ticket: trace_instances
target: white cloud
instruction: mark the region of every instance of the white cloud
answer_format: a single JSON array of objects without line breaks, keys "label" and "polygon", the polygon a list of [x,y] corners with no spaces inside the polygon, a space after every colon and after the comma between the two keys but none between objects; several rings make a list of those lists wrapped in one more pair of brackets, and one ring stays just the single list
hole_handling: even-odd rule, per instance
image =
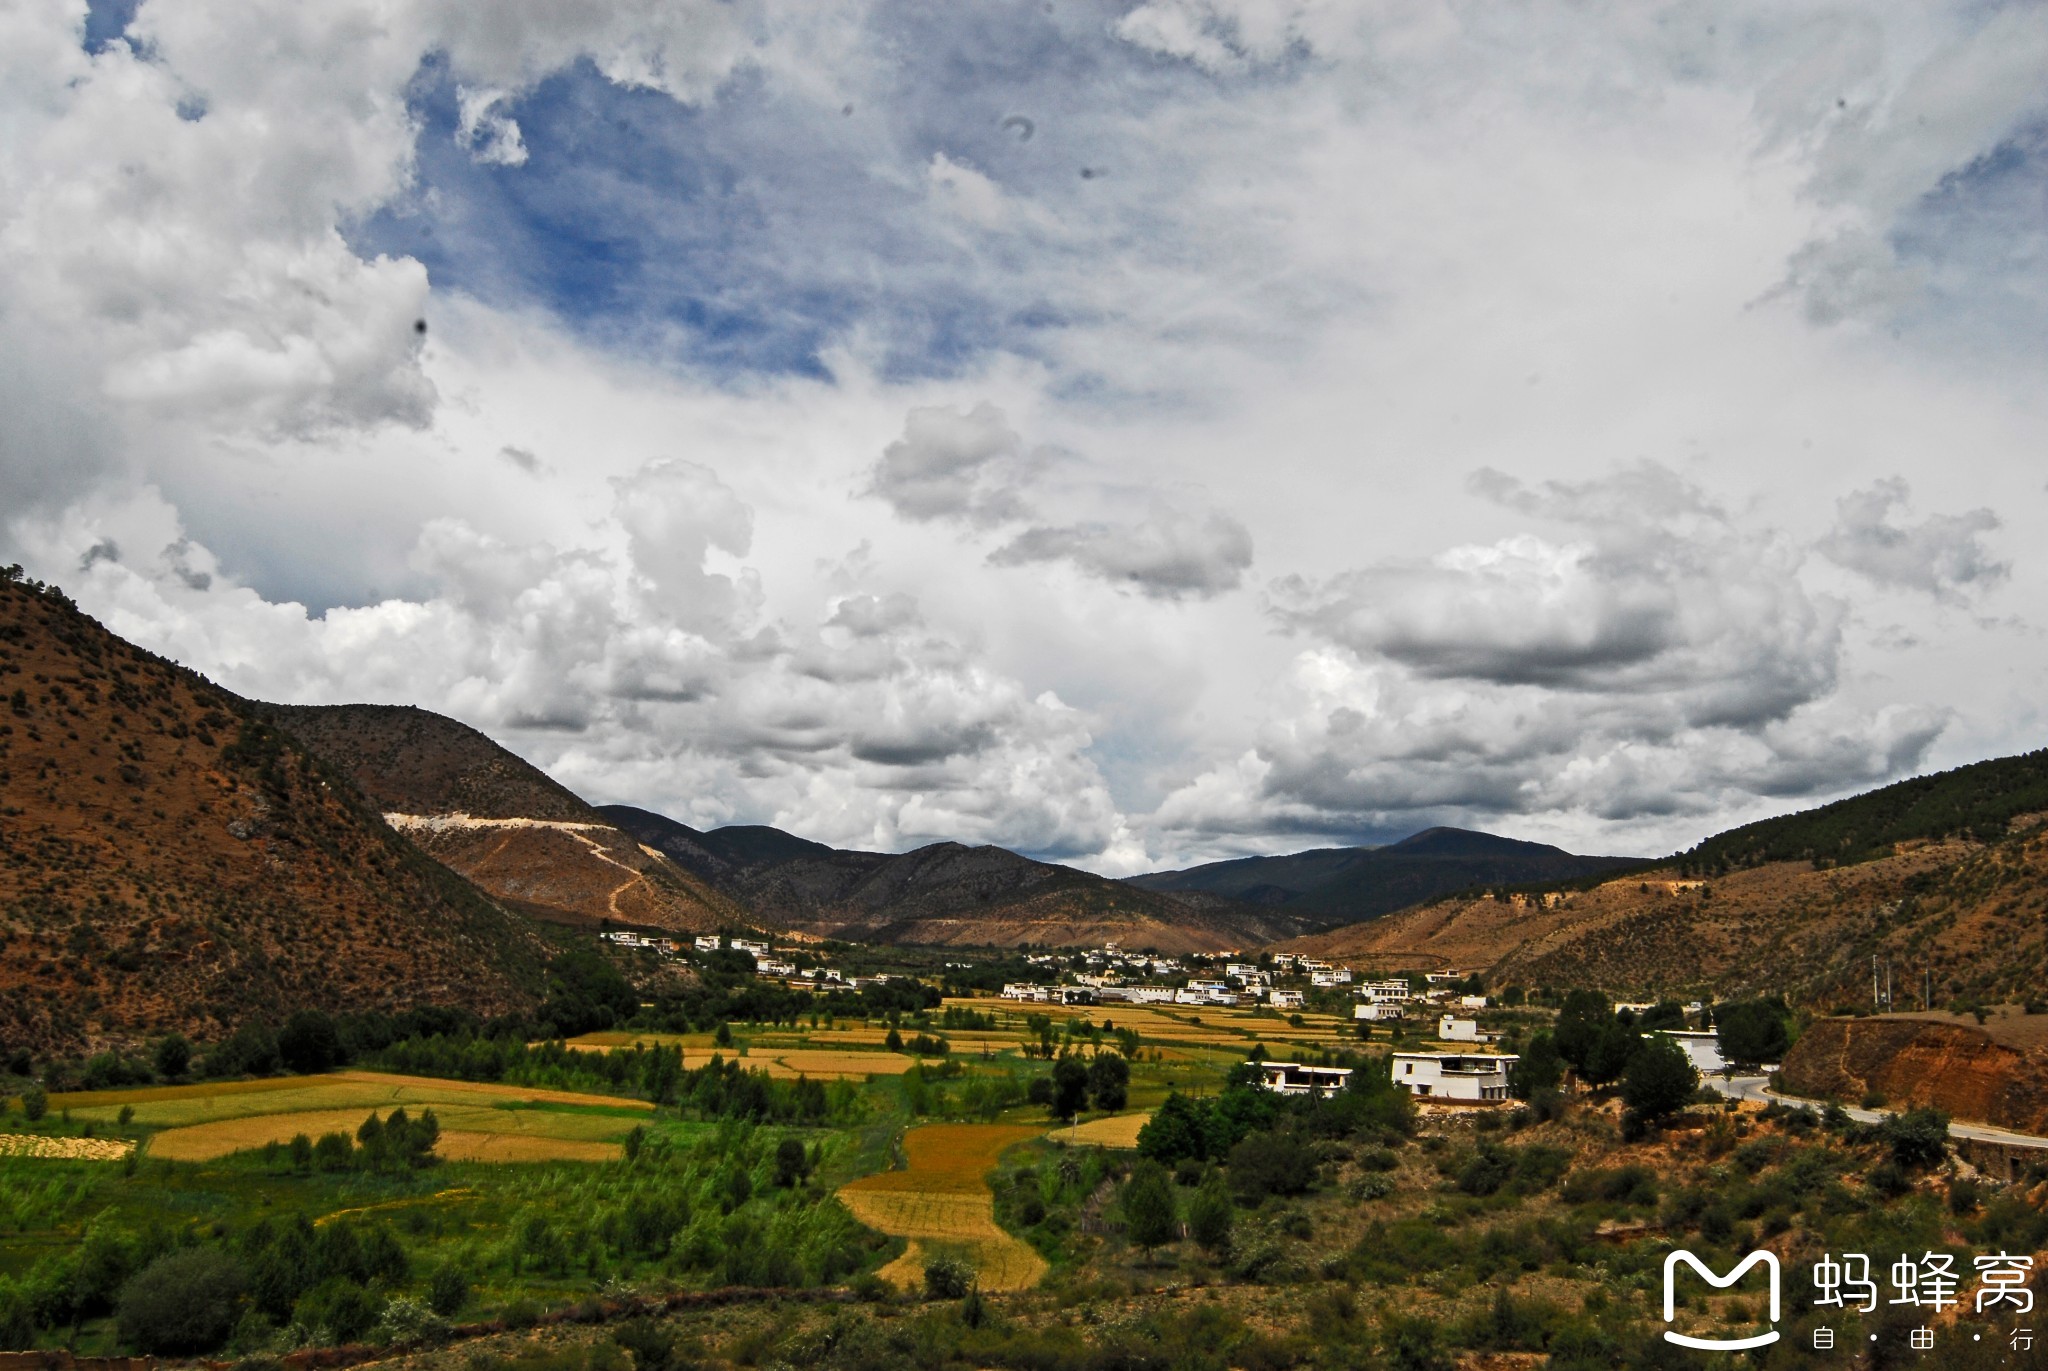
[{"label": "white cloud", "polygon": [[1959,601],[1965,593],[1994,586],[2008,578],[2011,568],[1984,545],[1983,536],[2002,527],[1992,510],[1980,508],[1957,515],[1932,515],[1913,526],[1894,522],[1893,513],[1907,504],[1911,490],[1905,481],[1892,477],[1839,499],[1834,529],[1819,543],[1819,550],[1833,561],[1882,585],[1920,590],[1944,601]]}]

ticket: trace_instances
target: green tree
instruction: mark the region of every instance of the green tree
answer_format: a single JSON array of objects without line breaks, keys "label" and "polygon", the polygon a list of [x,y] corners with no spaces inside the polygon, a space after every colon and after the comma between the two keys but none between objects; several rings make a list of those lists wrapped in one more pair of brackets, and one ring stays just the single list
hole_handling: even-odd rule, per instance
[{"label": "green tree", "polygon": [[46,1115],[48,1104],[47,1094],[41,1084],[31,1082],[22,1093],[21,1100],[24,1116],[31,1123],[39,1121]]},{"label": "green tree", "polygon": [[1592,1031],[1580,1068],[1582,1076],[1589,1084],[1597,1087],[1611,1083],[1622,1076],[1641,1043],[1637,1033],[1611,1018]]},{"label": "green tree", "polygon": [[288,1070],[296,1074],[314,1074],[327,1071],[342,1063],[345,1056],[337,1027],[332,1017],[318,1010],[302,1009],[293,1013],[277,1036],[278,1058]]},{"label": "green tree", "polygon": [[1064,1121],[1071,1119],[1085,1107],[1088,1091],[1088,1068],[1079,1058],[1071,1055],[1062,1055],[1054,1066],[1052,1075],[1053,1093],[1049,1108],[1054,1117]]},{"label": "green tree", "polygon": [[1176,1091],[1171,1093],[1138,1133],[1137,1146],[1140,1153],[1169,1166],[1184,1159],[1200,1159],[1206,1156],[1206,1107],[1201,1103]]},{"label": "green tree", "polygon": [[1562,1081],[1564,1062],[1557,1048],[1553,1034],[1547,1031],[1538,1031],[1530,1040],[1514,1070],[1513,1081],[1514,1093],[1520,1098],[1527,1100],[1540,1091],[1555,1090]]},{"label": "green tree", "polygon": [[903,1048],[903,1040],[898,1029],[891,1027],[886,1035],[884,1045],[886,1050],[890,1052],[901,1052]]},{"label": "green tree", "polygon": [[1164,1168],[1150,1159],[1142,1159],[1137,1163],[1124,1187],[1121,1199],[1127,1236],[1132,1243],[1149,1253],[1158,1246],[1175,1241],[1178,1236],[1178,1217],[1171,1182]]},{"label": "green tree", "polygon": [[1676,1112],[1692,1100],[1699,1087],[1699,1074],[1683,1050],[1671,1039],[1660,1034],[1643,1041],[1630,1058],[1622,1076],[1620,1091],[1624,1104],[1644,1120],[1657,1120]]},{"label": "green tree", "polygon": [[156,1259],[127,1283],[119,1298],[118,1326],[122,1340],[146,1353],[185,1357],[218,1349],[236,1325],[245,1283],[241,1268],[219,1248],[190,1248],[171,1252]]},{"label": "green tree", "polygon": [[172,1033],[158,1042],[154,1050],[153,1063],[157,1074],[168,1080],[175,1080],[184,1076],[189,1069],[192,1053],[191,1044],[182,1034]]},{"label": "green tree", "polygon": [[1128,1061],[1118,1053],[1106,1052],[1097,1054],[1088,1068],[1088,1094],[1095,1109],[1112,1112],[1123,1109],[1127,1101],[1130,1070]]},{"label": "green tree", "polygon": [[1203,1249],[1220,1258],[1229,1253],[1234,1223],[1234,1206],[1222,1175],[1212,1170],[1190,1201],[1187,1215],[1190,1234]]},{"label": "green tree", "polygon": [[1783,1001],[1761,999],[1717,1005],[1714,1012],[1720,1047],[1724,1058],[1732,1063],[1761,1064],[1780,1061],[1790,1044]]},{"label": "green tree", "polygon": [[429,1282],[428,1303],[435,1313],[445,1318],[452,1318],[468,1303],[471,1291],[470,1281],[465,1271],[457,1264],[448,1262],[436,1269]]},{"label": "green tree", "polygon": [[963,1299],[975,1288],[976,1274],[973,1268],[963,1261],[941,1257],[930,1262],[924,1267],[923,1277],[927,1299]]},{"label": "green tree", "polygon": [[809,1157],[803,1144],[798,1138],[783,1138],[777,1146],[774,1158],[775,1183],[782,1188],[792,1187],[804,1179],[809,1170]]},{"label": "green tree", "polygon": [[1922,1106],[1891,1117],[1878,1126],[1878,1136],[1889,1148],[1892,1158],[1902,1169],[1920,1169],[1939,1164],[1947,1155],[1949,1116],[1941,1110]]},{"label": "green tree", "polygon": [[1588,1058],[1601,1031],[1613,1023],[1613,1011],[1606,996],[1596,991],[1576,989],[1568,995],[1560,1010],[1554,1033],[1555,1046],[1564,1061],[1584,1074]]}]

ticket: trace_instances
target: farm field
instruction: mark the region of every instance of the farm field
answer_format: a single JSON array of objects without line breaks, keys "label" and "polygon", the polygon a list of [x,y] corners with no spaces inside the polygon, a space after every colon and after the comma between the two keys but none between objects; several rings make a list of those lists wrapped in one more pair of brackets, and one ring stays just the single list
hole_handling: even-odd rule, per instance
[{"label": "farm field", "polygon": [[905,1074],[918,1059],[905,1054],[880,1051],[839,1050],[795,1046],[780,1049],[756,1039],[742,1057],[734,1049],[709,1046],[707,1035],[603,1032],[583,1035],[567,1042],[569,1049],[584,1051],[605,1051],[636,1045],[681,1047],[686,1069],[702,1069],[715,1055],[728,1062],[737,1061],[748,1070],[761,1070],[777,1080],[804,1077],[821,1080],[860,1079],[877,1075]]},{"label": "farm field", "polygon": [[1074,1146],[1098,1146],[1119,1149],[1132,1149],[1136,1147],[1138,1133],[1151,1119],[1152,1111],[1111,1115],[1089,1121],[1062,1132],[1061,1136]]},{"label": "farm field", "polygon": [[121,1106],[132,1109],[134,1126],[157,1130],[146,1145],[150,1156],[170,1161],[208,1161],[273,1142],[286,1143],[296,1134],[353,1133],[367,1116],[402,1107],[413,1113],[432,1107],[444,1130],[438,1150],[448,1160],[502,1161],[601,1161],[618,1157],[623,1136],[652,1112],[647,1103],[613,1096],[347,1070],[317,1077],[292,1077],[225,1086],[210,1084],[52,1096],[51,1104],[91,1123],[112,1122]]},{"label": "farm field", "polygon": [[885,1279],[907,1289],[919,1283],[926,1262],[936,1255],[956,1251],[975,1269],[984,1290],[1020,1290],[1035,1285],[1047,1269],[1045,1261],[1027,1245],[998,1227],[985,1177],[1005,1149],[1044,1133],[1042,1125],[976,1124],[933,1124],[909,1130],[903,1138],[908,1167],[867,1176],[841,1187],[838,1195],[857,1219],[880,1232],[909,1239],[905,1252],[878,1273]]}]

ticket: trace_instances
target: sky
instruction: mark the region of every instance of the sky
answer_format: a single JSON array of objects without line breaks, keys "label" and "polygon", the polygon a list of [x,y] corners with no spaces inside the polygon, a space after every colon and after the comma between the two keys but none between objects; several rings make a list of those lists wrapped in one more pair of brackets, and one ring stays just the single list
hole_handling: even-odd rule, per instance
[{"label": "sky", "polygon": [[2039,686],[2048,658],[2048,8],[2036,4],[1532,3],[1331,0],[877,1],[41,0],[0,9],[0,557],[60,586],[115,631],[256,699],[420,704],[477,726],[594,802],[635,803],[697,826],[764,822],[840,846],[902,851],[940,840],[998,844],[1111,874],[1398,837],[1447,823],[1604,854],[1668,854],[1724,827],[2045,741]]}]

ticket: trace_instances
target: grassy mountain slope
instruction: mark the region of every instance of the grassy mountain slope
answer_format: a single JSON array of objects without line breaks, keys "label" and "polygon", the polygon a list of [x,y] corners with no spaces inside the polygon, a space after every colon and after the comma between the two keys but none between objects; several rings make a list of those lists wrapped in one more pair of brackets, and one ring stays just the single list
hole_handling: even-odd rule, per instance
[{"label": "grassy mountain slope", "polygon": [[544,919],[588,924],[606,919],[682,931],[707,930],[745,920],[745,911],[699,876],[644,848],[573,793],[474,729],[444,716],[411,707],[348,705],[315,707],[269,706],[271,717],[358,785],[420,848],[496,897]]},{"label": "grassy mountain slope", "polygon": [[347,781],[267,722],[258,707],[109,633],[55,590],[0,577],[0,1042],[37,1051],[69,1051],[175,1029],[206,1038],[255,1014],[280,1020],[298,1006],[353,1009],[459,1002],[487,1015],[531,1006],[545,950],[528,927],[392,831]]},{"label": "grassy mountain slope", "polygon": [[758,825],[702,832],[646,811],[616,805],[601,812],[641,841],[704,874],[769,922],[836,937],[873,941],[958,945],[1095,945],[1109,939],[1170,952],[1250,947],[1300,930],[1285,914],[1212,901],[1196,904],[997,848],[938,843],[904,854],[839,851]]},{"label": "grassy mountain slope", "polygon": [[1387,847],[1319,849],[1280,857],[1250,857],[1132,878],[1130,884],[1161,892],[1199,891],[1255,904],[1284,907],[1289,914],[1327,926],[1362,920],[1451,893],[1480,887],[1574,880],[1639,865],[1626,859],[1578,856],[1549,845],[1442,827],[1430,829]]},{"label": "grassy mountain slope", "polygon": [[[1291,947],[1381,966],[1456,966],[1531,985],[1596,985],[1629,992],[1781,993],[1817,1007],[1870,1005],[1871,958],[1891,966],[1898,1003],[2036,999],[2048,977],[2048,834],[2037,816],[2011,808],[2029,793],[2019,784],[2041,753],[1911,782],[1779,821],[1759,839],[1756,824],[1708,840],[1680,858],[1586,889],[1446,899],[1296,941]],[[1798,860],[1757,860],[1780,842],[1802,854]],[[1875,856],[1872,834],[1909,833]],[[1945,811],[1954,827],[1942,832],[1936,817]]]}]

